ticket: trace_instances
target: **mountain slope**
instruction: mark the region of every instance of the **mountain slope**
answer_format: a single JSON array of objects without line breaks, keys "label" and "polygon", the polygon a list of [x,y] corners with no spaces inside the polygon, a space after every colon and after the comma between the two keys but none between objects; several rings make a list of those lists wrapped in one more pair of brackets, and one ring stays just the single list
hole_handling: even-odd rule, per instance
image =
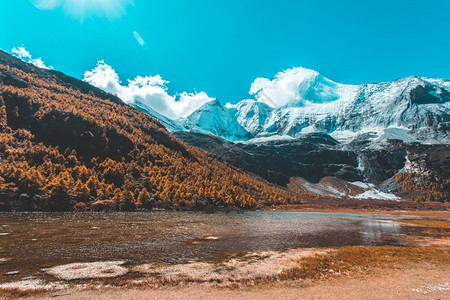
[{"label": "mountain slope", "polygon": [[167,131],[159,122],[134,108],[124,104],[116,97],[101,91],[83,82],[56,72],[37,68],[0,51],[0,210],[54,210],[89,209],[132,210],[139,207],[144,208],[158,207],[199,209],[208,206],[244,207],[250,208],[265,204],[299,202],[295,196],[260,179],[209,157],[206,153],[183,143]]},{"label": "mountain slope", "polygon": [[[371,142],[367,136],[347,144],[340,143],[325,133],[306,134],[294,139],[268,140],[234,143],[210,135],[188,132],[175,132],[176,136],[188,143],[209,152],[217,158],[264,178],[271,182],[288,188],[303,195],[308,193],[327,198],[338,198],[342,199],[355,198],[398,199],[450,202],[450,146],[441,144],[425,145],[418,143],[405,143],[399,140],[389,140],[378,147],[371,147]],[[333,182],[331,191],[326,184]]]}]

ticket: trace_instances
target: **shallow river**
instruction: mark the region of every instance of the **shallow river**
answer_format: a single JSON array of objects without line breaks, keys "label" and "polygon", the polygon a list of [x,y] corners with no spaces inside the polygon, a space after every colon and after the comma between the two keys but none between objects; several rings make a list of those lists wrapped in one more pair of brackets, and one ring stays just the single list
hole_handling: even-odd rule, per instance
[{"label": "shallow river", "polygon": [[278,250],[305,247],[335,247],[351,245],[401,245],[408,234],[421,234],[420,229],[414,229],[392,222],[394,216],[344,213],[282,212],[267,212],[223,213],[209,214],[186,212],[150,212],[146,213],[116,213],[112,214],[90,213],[8,213],[0,214],[0,282],[10,280],[11,276],[3,275],[8,272],[19,271],[18,278],[34,274],[42,268],[73,262],[84,262],[108,260],[126,260],[130,265],[150,262],[179,263],[190,261],[216,261],[224,259],[232,255],[251,251]]}]

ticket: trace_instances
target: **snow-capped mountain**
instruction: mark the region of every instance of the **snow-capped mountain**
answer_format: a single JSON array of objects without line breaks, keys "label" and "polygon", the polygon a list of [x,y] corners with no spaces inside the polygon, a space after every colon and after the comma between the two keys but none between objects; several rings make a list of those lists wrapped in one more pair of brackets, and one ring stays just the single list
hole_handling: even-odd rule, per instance
[{"label": "snow-capped mountain", "polygon": [[202,133],[211,134],[230,140],[245,140],[251,138],[252,136],[238,121],[236,117],[232,112],[232,111],[222,106],[218,100],[213,100],[213,101],[206,103],[186,118],[178,120],[179,124],[181,124],[184,129],[188,131],[192,131]]},{"label": "snow-capped mountain", "polygon": [[168,129],[174,131],[180,130],[211,134],[233,141],[260,138],[271,138],[278,139],[282,136],[296,137],[313,132],[320,132],[329,134],[338,140],[348,138],[352,139],[363,133],[376,132],[380,138],[390,138],[385,129],[396,128],[396,138],[413,141],[420,140],[430,142],[449,143],[450,101],[450,80],[425,78],[412,76],[389,82],[354,85],[341,84],[332,81],[313,70],[296,68],[296,72],[300,72],[300,79],[293,88],[291,83],[286,88],[291,93],[285,93],[278,100],[261,91],[256,93],[256,99],[244,100],[234,105],[229,104],[224,107],[216,100],[207,103],[192,113],[189,117],[179,120],[168,120],[164,117],[160,120],[165,124],[169,124]]},{"label": "snow-capped mountain", "polygon": [[255,100],[250,99],[248,100],[244,100],[235,105],[228,105],[226,106],[230,111],[237,119],[238,122],[254,137],[260,133],[274,109],[266,104]]},{"label": "snow-capped mountain", "polygon": [[380,131],[392,127],[398,127],[413,130],[437,125],[441,123],[450,121],[450,105],[449,80],[431,80],[423,78],[413,77],[404,78],[391,82],[359,85],[359,86],[336,84],[330,84],[329,80],[320,76],[311,77],[307,83],[302,83],[300,97],[275,110],[259,131],[261,135],[284,135],[295,136],[302,133],[315,132],[323,132],[338,136],[344,132],[351,133],[358,133],[372,131]]},{"label": "snow-capped mountain", "polygon": [[[449,163],[450,125],[450,80],[425,78],[412,76],[389,82],[354,85],[347,85],[334,82],[312,70],[296,68],[286,81],[280,73],[272,81],[263,78],[255,80],[251,92],[256,98],[222,106],[217,99],[206,103],[186,118],[173,120],[162,117],[161,122],[180,139],[193,146],[201,148],[217,158],[274,183],[296,191],[304,191],[324,197],[370,198],[386,200],[415,199],[419,196],[432,200],[447,201],[448,168],[443,168]],[[425,175],[427,184],[435,184],[440,188],[439,196],[430,196],[419,186],[410,191],[404,191],[398,178],[403,178],[404,172]],[[156,113],[149,111],[152,116],[159,118]]]}]

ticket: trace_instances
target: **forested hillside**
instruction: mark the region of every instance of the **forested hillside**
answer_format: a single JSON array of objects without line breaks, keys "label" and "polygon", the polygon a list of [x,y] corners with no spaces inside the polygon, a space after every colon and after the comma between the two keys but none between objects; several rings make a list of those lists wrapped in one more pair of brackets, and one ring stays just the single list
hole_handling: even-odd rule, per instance
[{"label": "forested hillside", "polygon": [[213,206],[252,208],[262,205],[289,203],[299,203],[299,199],[286,191],[208,156],[205,152],[184,143],[171,134],[156,120],[123,103],[116,97],[61,73],[37,68],[0,51],[0,210],[47,210],[51,211],[80,210],[129,210],[155,207],[200,209]]}]

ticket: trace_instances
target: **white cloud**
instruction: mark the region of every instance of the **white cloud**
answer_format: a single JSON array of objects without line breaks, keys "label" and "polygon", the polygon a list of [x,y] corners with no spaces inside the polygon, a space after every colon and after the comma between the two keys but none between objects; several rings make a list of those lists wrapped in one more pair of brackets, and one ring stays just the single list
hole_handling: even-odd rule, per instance
[{"label": "white cloud", "polygon": [[186,117],[193,113],[196,110],[206,103],[216,99],[208,96],[205,92],[201,91],[202,92],[198,92],[190,93],[184,92],[178,95],[178,100],[175,109],[181,117]]},{"label": "white cloud", "polygon": [[40,68],[47,69],[53,69],[53,67],[51,66],[46,66],[42,59],[40,58],[36,58],[38,59],[32,59],[31,58],[30,63]]},{"label": "white cloud", "polygon": [[122,84],[118,75],[113,68],[103,61],[99,61],[93,70],[85,72],[83,80],[99,88],[111,93],[115,94],[127,103],[131,104],[134,102],[141,102],[161,114],[172,119],[187,117],[202,105],[215,99],[210,97],[203,92],[188,93],[184,92],[178,95],[170,95],[167,90],[167,82],[160,75],[143,77],[139,76],[132,80],[128,80],[128,84]]},{"label": "white cloud", "polygon": [[308,88],[307,84],[311,82],[315,77],[319,75],[316,71],[299,67],[297,68],[292,68],[276,74],[273,80],[270,80],[266,78],[257,78],[252,84],[250,90],[250,94],[254,95],[257,100],[275,108],[283,106],[292,101],[299,100],[303,91]]},{"label": "white cloud", "polygon": [[12,53],[16,55],[18,58],[23,59],[31,59],[31,56],[29,52],[23,47],[12,48]]},{"label": "white cloud", "polygon": [[30,63],[40,68],[47,69],[54,69],[52,68],[54,67],[45,65],[45,64],[41,58],[39,58],[33,59],[30,53],[22,46],[21,47],[13,48],[11,51],[15,56],[24,61],[28,63]]}]

